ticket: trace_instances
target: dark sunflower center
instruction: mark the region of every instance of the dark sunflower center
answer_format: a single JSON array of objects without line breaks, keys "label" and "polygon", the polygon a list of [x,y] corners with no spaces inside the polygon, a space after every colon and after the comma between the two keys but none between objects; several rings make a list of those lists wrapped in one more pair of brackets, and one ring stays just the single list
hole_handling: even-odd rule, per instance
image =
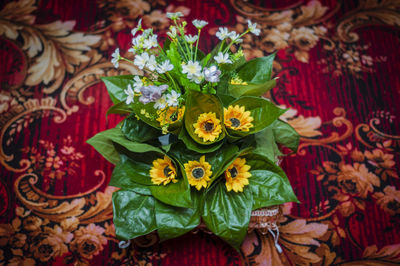
[{"label": "dark sunflower center", "polygon": [[163,171],[164,175],[167,177],[169,176],[172,170],[171,169],[169,166],[166,166]]},{"label": "dark sunflower center", "polygon": [[195,179],[199,179],[203,178],[204,174],[204,169],[200,167],[196,167],[198,168],[194,168],[192,171],[192,175]]},{"label": "dark sunflower center", "polygon": [[236,167],[232,167],[232,168],[227,171],[229,171],[232,178],[234,178],[238,175],[238,171]]},{"label": "dark sunflower center", "polygon": [[173,122],[175,122],[177,120],[178,116],[178,115],[176,112],[174,113],[170,116],[170,120]]},{"label": "dark sunflower center", "polygon": [[241,124],[239,119],[235,118],[231,118],[229,119],[232,125],[232,127],[239,127]]},{"label": "dark sunflower center", "polygon": [[206,122],[203,127],[206,132],[211,132],[214,128],[214,124],[211,122]]}]

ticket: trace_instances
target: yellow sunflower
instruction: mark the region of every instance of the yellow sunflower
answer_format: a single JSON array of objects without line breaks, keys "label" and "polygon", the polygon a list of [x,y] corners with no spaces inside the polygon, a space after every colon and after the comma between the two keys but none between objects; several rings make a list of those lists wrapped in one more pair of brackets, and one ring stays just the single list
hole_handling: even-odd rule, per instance
[{"label": "yellow sunflower", "polygon": [[171,160],[166,156],[165,155],[163,159],[160,158],[153,161],[153,165],[150,171],[151,183],[158,185],[162,185],[160,184],[166,185],[172,181],[174,183],[179,182],[176,178],[176,169],[173,164]]},{"label": "yellow sunflower", "polygon": [[254,120],[250,115],[250,111],[245,111],[245,107],[237,105],[233,106],[229,105],[228,109],[224,108],[224,123],[227,128],[230,128],[236,130],[243,131],[247,131],[254,126],[251,122]]},{"label": "yellow sunflower", "polygon": [[207,162],[205,160],[205,156],[203,155],[200,159],[200,161],[188,161],[190,162],[184,164],[185,171],[188,179],[188,181],[191,186],[195,186],[197,190],[199,190],[203,187],[206,188],[210,180],[211,174],[212,176],[211,165]]},{"label": "yellow sunflower", "polygon": [[206,142],[209,141],[213,141],[218,138],[222,131],[220,120],[216,118],[216,114],[212,112],[208,112],[210,113],[203,113],[199,115],[197,122],[193,124],[193,125],[195,129],[195,133]]},{"label": "yellow sunflower", "polygon": [[157,121],[160,122],[161,127],[162,126],[167,124],[171,124],[180,120],[181,120],[184,114],[185,110],[185,106],[182,106],[184,107],[178,109],[177,107],[168,107],[162,110],[157,112],[158,114],[158,116]]},{"label": "yellow sunflower", "polygon": [[231,191],[232,190],[235,192],[243,192],[243,188],[244,186],[249,184],[248,178],[251,177],[251,173],[249,172],[250,168],[250,166],[246,164],[246,160],[243,158],[236,158],[234,162],[225,170],[225,175],[227,191]]}]

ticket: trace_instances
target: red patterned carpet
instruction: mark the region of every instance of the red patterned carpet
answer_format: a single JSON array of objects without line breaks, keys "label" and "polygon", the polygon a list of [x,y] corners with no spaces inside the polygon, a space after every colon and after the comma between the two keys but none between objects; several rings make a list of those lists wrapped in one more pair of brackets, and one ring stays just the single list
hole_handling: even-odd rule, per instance
[{"label": "red patterned carpet", "polygon": [[[268,1],[252,0],[179,1],[155,0],[71,0],[67,1],[45,0],[6,1],[0,4],[0,219],[0,265],[222,265],[391,265],[400,263],[400,182],[399,178],[400,150],[400,74],[400,0],[307,1],[293,0]],[[262,27],[261,37],[248,36],[242,43],[248,58],[266,55],[278,50],[274,71],[279,80],[276,88],[267,96],[277,103],[292,108],[283,116],[301,135],[301,145],[297,154],[284,159],[283,164],[301,204],[284,205],[279,243],[284,248],[281,255],[275,250],[272,237],[253,233],[247,237],[240,254],[216,237],[203,232],[191,233],[177,239],[158,244],[154,235],[137,240],[126,250],[119,249],[112,223],[111,194],[114,188],[106,187],[113,167],[85,142],[96,133],[113,126],[121,119],[113,114],[106,123],[105,114],[111,102],[99,77],[135,72],[134,67],[124,64],[116,71],[110,62],[110,55],[117,46],[126,51],[131,40],[130,31],[141,17],[146,27],[153,27],[163,36],[170,25],[165,12],[183,12],[189,21],[196,18],[209,21],[208,32],[212,36],[220,26],[227,26],[232,30],[243,31],[248,17]],[[217,42],[215,36],[201,39],[201,49],[210,50]]]}]

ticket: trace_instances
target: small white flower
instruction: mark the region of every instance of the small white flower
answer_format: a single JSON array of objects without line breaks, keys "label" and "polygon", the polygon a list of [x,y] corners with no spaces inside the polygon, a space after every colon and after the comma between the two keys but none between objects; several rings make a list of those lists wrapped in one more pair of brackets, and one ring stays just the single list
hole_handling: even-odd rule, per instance
[{"label": "small white flower", "polygon": [[156,59],[154,55],[151,55],[149,58],[149,59],[146,65],[150,71],[154,71],[157,67],[157,64]]},{"label": "small white flower", "polygon": [[158,45],[157,39],[157,35],[156,34],[151,36],[148,39],[144,40],[143,45],[144,48],[146,49],[150,49],[154,47],[157,47]]},{"label": "small white flower", "polygon": [[208,68],[204,68],[204,74],[205,80],[213,83],[218,82],[220,81],[219,76],[221,75],[221,71],[215,66],[214,65]]},{"label": "small white flower", "polygon": [[248,27],[249,31],[253,33],[254,35],[259,36],[261,30],[259,29],[257,29],[257,23],[253,23],[249,20],[247,20],[248,24]]},{"label": "small white flower", "polygon": [[167,14],[166,14],[168,18],[172,19],[170,20],[175,20],[179,18],[179,17],[183,17],[184,15],[180,12],[170,13],[172,12],[167,12]]},{"label": "small white flower", "polygon": [[133,30],[132,28],[131,34],[134,36],[138,31],[142,29],[142,24],[141,26],[142,20],[143,19],[140,19],[137,25]]},{"label": "small white flower", "polygon": [[204,75],[203,73],[199,73],[199,74],[188,76],[188,77],[192,82],[193,80],[196,84],[200,84],[204,79]]},{"label": "small white flower", "polygon": [[227,63],[232,64],[232,62],[229,58],[229,54],[228,53],[224,54],[221,52],[219,52],[217,56],[214,56],[214,58],[218,64],[225,64]]},{"label": "small white flower", "polygon": [[221,40],[223,40],[231,36],[230,35],[230,34],[227,28],[225,27],[222,28],[221,26],[216,34],[217,37]]},{"label": "small white flower", "polygon": [[168,105],[171,106],[175,107],[179,105],[179,98],[181,95],[182,94],[175,92],[177,91],[172,90],[171,93],[166,95],[166,100]]},{"label": "small white flower", "polygon": [[112,62],[115,68],[118,68],[119,66],[119,61],[121,58],[119,51],[119,48],[116,48],[114,52],[113,52],[111,56],[112,56],[111,62]]},{"label": "small white flower", "polygon": [[127,90],[126,88],[124,91],[127,96],[126,103],[128,105],[133,102],[134,102],[134,90],[133,92],[131,84],[128,84]]},{"label": "small white flower", "polygon": [[236,43],[240,43],[244,41],[238,37],[240,37],[239,33],[238,35],[235,31],[233,31],[229,33],[229,37],[231,38],[232,42]]},{"label": "small white flower", "polygon": [[142,81],[139,76],[135,76],[134,78],[134,82],[135,81],[133,85],[134,89],[134,92],[139,93],[140,93],[140,88],[144,86],[143,82]]},{"label": "small white flower", "polygon": [[194,61],[190,61],[187,64],[183,63],[182,64],[182,73],[185,74],[185,72],[190,80],[192,77],[193,76],[200,75],[202,69],[198,61],[192,62]]},{"label": "small white flower", "polygon": [[189,35],[185,35],[185,37],[184,37],[187,42],[191,44],[193,44],[198,38],[198,37],[196,34],[195,36]]},{"label": "small white flower", "polygon": [[203,20],[198,20],[196,19],[192,21],[193,25],[198,29],[201,29],[209,23]]},{"label": "small white flower", "polygon": [[149,57],[148,53],[145,52],[140,55],[136,55],[135,57],[134,64],[140,68],[138,69],[143,69],[146,65],[150,58]]},{"label": "small white flower", "polygon": [[154,105],[154,108],[159,109],[159,110],[164,109],[167,105],[167,100],[166,95],[163,95],[162,97],[157,100],[156,101]]},{"label": "small white flower", "polygon": [[173,39],[177,37],[177,30],[175,26],[171,26],[170,28],[171,32],[167,32],[167,35],[171,38]]},{"label": "small white flower", "polygon": [[163,74],[167,72],[172,70],[175,67],[169,62],[171,61],[167,60],[165,61],[156,68],[158,69],[156,69],[159,74]]}]

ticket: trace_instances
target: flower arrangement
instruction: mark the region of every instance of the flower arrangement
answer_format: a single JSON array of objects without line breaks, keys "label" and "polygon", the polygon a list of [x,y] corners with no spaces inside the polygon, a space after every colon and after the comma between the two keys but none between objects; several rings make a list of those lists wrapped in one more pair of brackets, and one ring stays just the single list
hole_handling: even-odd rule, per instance
[{"label": "flower arrangement", "polygon": [[276,80],[271,78],[274,55],[246,61],[241,47],[232,52],[232,46],[240,45],[244,34],[252,33],[258,35],[260,31],[255,23],[248,21],[248,29],[240,35],[220,27],[216,35],[221,41],[210,53],[205,54],[198,48],[200,35],[207,22],[198,19],[191,22],[197,31],[197,35],[186,34],[188,23],[180,18],[182,13],[167,13],[173,23],[162,46],[158,43],[158,36],[150,29],[143,29],[140,22],[132,31],[133,38],[130,50],[134,55],[133,60],[120,56],[118,48],[113,54],[112,62],[117,68],[121,59],[133,64],[142,71],[142,75],[127,75],[102,78],[114,105],[106,112],[125,115],[125,119],[114,128],[99,133],[87,141],[109,161],[115,165],[109,185],[121,188],[113,194],[114,223],[117,237],[128,240],[157,230],[161,240],[177,237],[193,229],[203,222],[208,229],[238,249],[246,234],[252,211],[264,207],[297,201],[286,175],[276,163],[281,154],[278,145],[286,146],[293,151],[297,150],[299,138],[293,127],[278,118],[286,111],[261,96],[276,85]]}]

